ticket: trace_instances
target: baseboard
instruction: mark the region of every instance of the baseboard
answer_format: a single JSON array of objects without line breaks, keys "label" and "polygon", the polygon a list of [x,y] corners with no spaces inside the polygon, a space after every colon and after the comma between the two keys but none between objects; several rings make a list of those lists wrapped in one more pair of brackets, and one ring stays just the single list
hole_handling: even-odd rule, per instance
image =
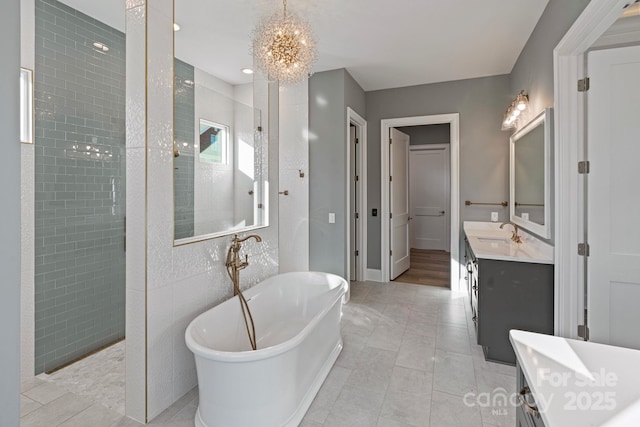
[{"label": "baseboard", "polygon": [[367,269],[366,272],[366,280],[369,281],[382,282],[382,274],[381,270],[377,269]]}]

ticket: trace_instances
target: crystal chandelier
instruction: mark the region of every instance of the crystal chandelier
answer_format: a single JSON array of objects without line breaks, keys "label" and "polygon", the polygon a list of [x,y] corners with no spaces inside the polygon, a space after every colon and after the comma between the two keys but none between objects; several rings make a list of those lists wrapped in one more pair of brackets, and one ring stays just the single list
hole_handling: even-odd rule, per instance
[{"label": "crystal chandelier", "polygon": [[316,44],[309,24],[296,15],[287,11],[287,0],[283,0],[283,14],[276,13],[258,24],[254,30],[252,52],[254,57],[255,65],[271,79],[279,80],[283,84],[300,82],[312,74],[312,68],[317,58]]}]

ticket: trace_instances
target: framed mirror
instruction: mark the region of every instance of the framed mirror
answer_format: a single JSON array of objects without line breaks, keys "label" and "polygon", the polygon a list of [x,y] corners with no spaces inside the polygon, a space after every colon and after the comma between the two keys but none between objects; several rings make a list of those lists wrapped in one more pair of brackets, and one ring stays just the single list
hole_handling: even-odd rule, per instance
[{"label": "framed mirror", "polygon": [[254,87],[252,75],[243,74],[240,66],[234,63],[222,40],[211,36],[210,27],[210,16],[217,16],[216,11],[202,11],[202,5],[194,0],[175,1],[174,62],[174,245],[180,245],[268,226],[267,204],[268,150],[262,132],[263,112],[254,107]]},{"label": "framed mirror", "polygon": [[510,221],[544,238],[551,238],[550,222],[551,210],[551,152],[553,131],[552,114],[552,108],[547,108],[518,131],[511,136],[510,141]]}]

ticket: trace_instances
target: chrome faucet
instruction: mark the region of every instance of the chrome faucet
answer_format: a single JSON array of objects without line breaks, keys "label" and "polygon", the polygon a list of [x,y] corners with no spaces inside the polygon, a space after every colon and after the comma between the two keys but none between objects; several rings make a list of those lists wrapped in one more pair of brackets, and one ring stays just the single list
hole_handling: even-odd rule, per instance
[{"label": "chrome faucet", "polygon": [[233,283],[235,297],[240,292],[239,271],[245,268],[249,265],[248,260],[248,255],[246,255],[243,262],[239,254],[241,247],[241,243],[252,238],[256,240],[256,242],[262,242],[262,238],[256,234],[247,236],[240,239],[236,233],[233,238],[230,248],[228,249],[225,266]]},{"label": "chrome faucet", "polygon": [[513,228],[511,239],[513,241],[516,243],[522,243],[522,239],[520,235],[518,233],[519,230],[517,225],[513,223],[509,222],[505,222],[501,224],[499,228],[502,230],[505,225],[511,225]]}]

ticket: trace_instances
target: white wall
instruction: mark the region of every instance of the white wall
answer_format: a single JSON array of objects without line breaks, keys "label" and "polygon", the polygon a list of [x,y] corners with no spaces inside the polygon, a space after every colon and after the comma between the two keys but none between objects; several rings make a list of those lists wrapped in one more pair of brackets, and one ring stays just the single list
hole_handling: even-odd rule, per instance
[{"label": "white wall", "polygon": [[[20,322],[21,334],[21,380],[24,381],[34,376],[35,366],[35,244],[35,154],[34,150],[35,144],[21,144],[21,151],[21,246],[21,318]],[[35,69],[35,2],[31,0],[21,0],[20,9],[21,67],[33,70]]]},{"label": "white wall", "polygon": [[[233,200],[234,182],[233,166],[235,161],[233,150],[229,154],[229,164],[216,164],[199,161],[199,147],[194,152],[194,227],[195,235],[208,234],[214,230],[229,229],[234,225],[234,208],[233,204],[218,202],[222,200]],[[195,67],[195,106],[194,110],[195,128],[194,141],[199,146],[200,118],[230,127],[229,146],[233,146],[233,137],[235,126],[235,116],[233,94],[233,86]]]},{"label": "white wall", "polygon": [[[280,273],[294,271],[307,271],[309,267],[309,175],[309,135],[308,81],[279,88],[279,107],[280,149],[279,172],[280,185],[278,191],[288,190],[289,195],[279,195],[280,212],[279,219],[281,225],[279,233],[280,250],[279,254],[280,264],[279,269]],[[304,173],[304,177],[300,177],[300,170]]]},{"label": "white wall", "polygon": [[[184,344],[184,332],[189,322],[201,312],[231,297],[232,288],[223,265],[230,238],[225,237],[177,247],[173,247],[172,154],[172,84],[173,50],[172,3],[168,1],[148,2],[147,34],[150,42],[147,51],[147,95],[145,104],[144,87],[132,87],[144,80],[144,64],[137,59],[146,55],[138,49],[144,46],[145,0],[130,1],[141,5],[127,11],[127,96],[128,100],[127,123],[127,341],[127,375],[142,375],[141,381],[128,378],[127,403],[131,403],[146,391],[139,386],[146,385],[147,419],[151,420],[197,384],[194,357]],[[273,220],[278,214],[277,195],[270,194],[271,226],[258,231],[263,237],[263,243],[247,243],[245,249],[249,256],[250,266],[241,272],[244,289],[277,272],[278,260],[278,222]],[[258,76],[254,95],[255,106],[267,112],[269,93],[267,81]],[[269,178],[272,188],[277,188],[277,141],[269,140]],[[139,347],[138,339],[134,344],[135,349],[130,349],[131,334],[144,334],[146,329],[146,347]],[[129,372],[130,355],[136,365],[135,372]],[[265,120],[263,134],[271,136]],[[146,352],[146,358],[140,362],[139,356]]]},{"label": "white wall", "polygon": [[2,341],[0,348],[0,426],[19,426],[20,406],[19,394],[20,370],[20,334],[19,329],[20,313],[20,264],[16,258],[20,251],[20,163],[19,120],[19,100],[18,89],[20,57],[20,47],[18,42],[20,35],[20,0],[9,0],[3,2],[0,17],[0,37],[3,41],[0,65],[0,125],[3,149],[0,158],[0,199],[4,204],[0,226],[0,270],[2,274],[2,294],[0,300],[0,325]]},{"label": "white wall", "polygon": [[255,148],[256,128],[260,125],[260,121],[253,108],[252,84],[233,86],[235,103],[233,129],[232,133],[233,139],[233,191],[234,227],[253,226],[258,220],[254,215],[254,207],[257,208],[256,198],[259,194],[257,183],[261,182],[259,167],[256,171]]},{"label": "white wall", "polygon": [[147,120],[146,115],[146,40],[145,36],[147,11],[144,1],[127,1],[126,20],[127,33],[126,42],[126,208],[127,215],[126,228],[126,324],[125,328],[126,340],[126,402],[125,407],[126,415],[141,422],[146,421],[147,381],[146,339],[147,329],[147,298],[146,231],[147,223],[146,214],[147,206],[146,202],[147,178],[145,171],[146,165]]}]

